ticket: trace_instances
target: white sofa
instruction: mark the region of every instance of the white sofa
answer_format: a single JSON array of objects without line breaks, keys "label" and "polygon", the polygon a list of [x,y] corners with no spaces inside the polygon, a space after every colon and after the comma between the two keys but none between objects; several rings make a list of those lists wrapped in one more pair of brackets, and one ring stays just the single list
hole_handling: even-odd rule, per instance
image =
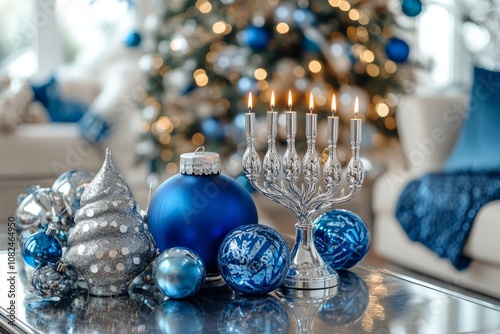
[{"label": "white sofa", "polygon": [[458,271],[446,260],[440,258],[422,244],[410,240],[395,217],[396,205],[402,190],[411,179],[417,178],[426,172],[439,171],[454,145],[467,109],[467,98],[463,96],[407,96],[399,106],[397,122],[402,154],[390,154],[388,170],[375,182],[372,206],[374,213],[374,226],[372,243],[374,251],[382,257],[402,266],[493,297],[500,298],[500,243],[497,238],[500,233],[500,201],[493,201],[483,207],[476,217],[463,253],[474,260],[469,268],[462,272]]},{"label": "white sofa", "polygon": [[97,172],[100,168],[104,160],[106,146],[111,148],[114,162],[127,181],[140,207],[144,208],[147,204],[148,189],[147,182],[147,172],[145,166],[136,164],[136,156],[134,152],[135,138],[134,134],[138,115],[132,113],[117,123],[114,131],[102,145],[96,146],[90,144],[81,138],[76,124],[62,123],[36,124],[22,124],[14,132],[0,135],[0,250],[6,243],[1,240],[5,235],[8,218],[15,215],[17,196],[25,191],[25,186],[38,185],[45,187],[50,187],[58,176],[65,171],[74,169]]}]

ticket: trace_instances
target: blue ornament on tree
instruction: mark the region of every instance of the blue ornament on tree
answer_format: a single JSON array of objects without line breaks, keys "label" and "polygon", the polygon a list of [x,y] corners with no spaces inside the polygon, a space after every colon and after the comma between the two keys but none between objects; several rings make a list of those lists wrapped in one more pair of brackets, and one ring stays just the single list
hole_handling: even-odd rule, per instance
[{"label": "blue ornament on tree", "polygon": [[23,258],[26,264],[34,268],[41,265],[49,263],[56,264],[62,256],[62,247],[60,242],[55,236],[55,229],[49,226],[46,231],[36,233],[26,239],[23,244],[22,253]]},{"label": "blue ornament on tree", "polygon": [[420,14],[422,10],[422,4],[420,0],[403,0],[402,3],[402,10],[404,14],[410,17],[414,17]]},{"label": "blue ornament on tree", "polygon": [[246,28],[243,32],[244,36],[244,43],[248,46],[254,51],[257,52],[264,51],[267,47],[270,40],[270,36],[269,33],[265,27],[259,27],[251,25]]},{"label": "blue ornament on tree", "polygon": [[224,129],[219,119],[212,117],[203,120],[201,124],[201,128],[202,132],[208,140],[220,141],[224,139]]},{"label": "blue ornament on tree", "polygon": [[293,15],[293,19],[294,23],[298,26],[307,27],[315,25],[317,21],[317,18],[315,14],[310,10],[306,8],[299,8],[294,11]]},{"label": "blue ornament on tree", "polygon": [[241,293],[248,294],[265,294],[274,290],[283,283],[287,275],[290,264],[290,251],[288,246],[284,239],[274,230],[268,226],[260,225],[252,225],[250,226],[242,226],[235,229],[228,234],[220,246],[218,256],[219,268],[222,276],[228,285],[235,290]]},{"label": "blue ornament on tree", "polygon": [[251,197],[245,189],[233,179],[220,173],[220,157],[217,153],[197,151],[181,155],[181,173],[170,178],[161,185],[153,196],[148,211],[148,221],[149,229],[160,251],[174,247],[186,247],[197,253],[204,261],[208,275],[219,275],[217,257],[219,245],[227,234],[236,227],[244,225],[257,224],[258,220],[256,207]]},{"label": "blue ornament on tree", "polygon": [[153,267],[153,277],[156,284],[164,294],[171,298],[184,298],[192,296],[199,291],[205,282],[206,274],[205,266],[202,259],[195,252],[183,247],[176,247],[165,250],[155,261]]},{"label": "blue ornament on tree", "polygon": [[394,37],[389,41],[389,42],[386,47],[386,53],[389,59],[393,60],[395,62],[399,63],[403,63],[407,61],[409,56],[410,50],[409,46],[404,40]]},{"label": "blue ornament on tree", "polygon": [[364,222],[358,215],[346,210],[333,210],[322,215],[316,220],[313,232],[313,236],[316,247],[323,260],[335,270],[345,270],[351,268],[363,259],[368,252],[370,245],[370,234]]},{"label": "blue ornament on tree", "polygon": [[128,47],[135,48],[139,47],[141,43],[142,39],[141,34],[137,31],[131,31],[125,38],[124,42]]}]

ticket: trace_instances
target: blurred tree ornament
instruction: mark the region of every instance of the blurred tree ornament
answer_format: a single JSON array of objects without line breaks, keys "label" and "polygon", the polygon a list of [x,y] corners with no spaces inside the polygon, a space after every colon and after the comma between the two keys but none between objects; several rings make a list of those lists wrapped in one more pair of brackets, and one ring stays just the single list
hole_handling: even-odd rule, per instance
[{"label": "blurred tree ornament", "polygon": [[414,17],[420,14],[422,10],[422,2],[419,0],[403,0],[402,3],[402,10],[404,14],[410,17]]},{"label": "blurred tree ornament", "polygon": [[140,46],[142,39],[142,38],[141,34],[137,31],[131,31],[125,38],[124,43],[129,47],[133,48],[137,48]]},{"label": "blurred tree ornament", "polygon": [[390,59],[397,63],[403,63],[407,61],[409,56],[410,50],[409,45],[403,40],[396,37],[392,37],[386,47],[386,53],[389,59]]},{"label": "blurred tree ornament", "polygon": [[243,31],[244,41],[245,45],[251,48],[255,52],[259,52],[265,50],[270,40],[270,36],[269,33],[265,27],[258,27],[252,25],[248,27]]}]

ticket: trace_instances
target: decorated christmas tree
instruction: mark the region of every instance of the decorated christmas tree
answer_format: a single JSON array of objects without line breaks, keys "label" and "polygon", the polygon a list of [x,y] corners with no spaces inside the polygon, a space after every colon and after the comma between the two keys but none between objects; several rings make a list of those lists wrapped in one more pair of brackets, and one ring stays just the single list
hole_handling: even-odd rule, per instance
[{"label": "decorated christmas tree", "polygon": [[[406,63],[409,55],[408,44],[395,36],[395,15],[388,8],[386,0],[253,0],[172,0],[163,2],[157,12],[147,20],[147,25],[154,35],[155,50],[141,59],[141,67],[146,70],[146,95],[141,104],[143,120],[139,125],[140,138],[137,147],[137,153],[150,164],[151,172],[173,174],[179,170],[176,161],[179,154],[191,151],[199,145],[218,152],[226,159],[224,169],[234,176],[241,172],[241,157],[244,147],[244,113],[247,109],[246,96],[250,90],[257,97],[254,107],[262,129],[257,135],[257,143],[266,144],[264,116],[269,104],[271,92],[275,90],[277,111],[285,110],[288,89],[294,96],[294,110],[306,112],[309,93],[314,92],[315,110],[326,123],[326,114],[331,112],[331,98],[335,93],[338,101],[337,110],[345,124],[352,117],[354,98],[359,95],[361,116],[383,136],[396,135],[395,114],[398,94],[406,89],[405,81],[411,82],[411,71]],[[283,141],[285,135],[281,132],[278,139]]]}]

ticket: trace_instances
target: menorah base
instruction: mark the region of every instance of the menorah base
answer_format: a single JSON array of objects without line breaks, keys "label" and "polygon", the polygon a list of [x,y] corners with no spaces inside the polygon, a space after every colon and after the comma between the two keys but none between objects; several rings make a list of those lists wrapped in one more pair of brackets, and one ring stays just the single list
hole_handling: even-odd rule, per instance
[{"label": "menorah base", "polygon": [[293,266],[289,269],[288,275],[281,287],[287,289],[315,290],[322,289],[329,289],[338,286],[339,282],[339,277],[338,273],[327,265],[325,263],[324,265],[313,267],[309,265],[302,268],[298,268]]}]

